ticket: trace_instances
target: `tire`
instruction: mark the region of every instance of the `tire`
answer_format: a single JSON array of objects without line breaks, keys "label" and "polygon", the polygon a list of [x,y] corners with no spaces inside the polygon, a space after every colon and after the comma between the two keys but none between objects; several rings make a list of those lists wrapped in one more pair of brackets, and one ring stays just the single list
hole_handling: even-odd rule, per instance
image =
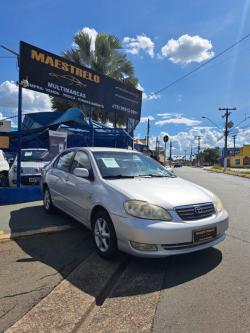
[{"label": "tire", "polygon": [[9,187],[9,185],[8,176],[4,173],[0,173],[0,187]]},{"label": "tire", "polygon": [[92,235],[96,252],[102,257],[108,259],[110,259],[116,255],[118,251],[117,248],[117,240],[115,230],[112,222],[108,213],[103,210],[96,213],[93,218],[92,223]]},{"label": "tire", "polygon": [[51,214],[54,210],[54,207],[51,199],[51,195],[49,190],[47,186],[44,190],[43,199],[43,203],[45,211],[47,214]]}]

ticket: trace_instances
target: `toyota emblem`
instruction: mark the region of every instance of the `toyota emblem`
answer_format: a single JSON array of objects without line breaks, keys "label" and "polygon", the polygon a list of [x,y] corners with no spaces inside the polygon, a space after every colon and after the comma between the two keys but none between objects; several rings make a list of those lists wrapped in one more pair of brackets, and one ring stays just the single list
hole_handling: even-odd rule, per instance
[{"label": "toyota emblem", "polygon": [[195,214],[201,214],[202,212],[202,208],[200,207],[196,207],[194,208]]}]

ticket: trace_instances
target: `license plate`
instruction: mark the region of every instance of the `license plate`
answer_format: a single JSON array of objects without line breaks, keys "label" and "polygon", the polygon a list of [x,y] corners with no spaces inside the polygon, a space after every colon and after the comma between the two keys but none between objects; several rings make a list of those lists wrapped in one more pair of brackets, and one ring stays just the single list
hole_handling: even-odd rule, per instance
[{"label": "license plate", "polygon": [[216,227],[206,229],[198,230],[193,231],[193,242],[195,243],[199,242],[203,242],[207,241],[216,237],[217,233]]},{"label": "license plate", "polygon": [[35,183],[39,182],[39,178],[34,177],[30,177],[29,180],[30,183]]}]

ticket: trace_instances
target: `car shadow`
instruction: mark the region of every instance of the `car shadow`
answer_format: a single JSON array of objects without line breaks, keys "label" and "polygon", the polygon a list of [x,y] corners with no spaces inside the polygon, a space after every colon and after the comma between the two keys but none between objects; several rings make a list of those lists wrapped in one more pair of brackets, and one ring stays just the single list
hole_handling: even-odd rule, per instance
[{"label": "car shadow", "polygon": [[[160,259],[153,259],[137,258],[120,253],[114,260],[110,261],[104,260],[95,254],[90,231],[65,214],[60,212],[49,216],[43,211],[41,206],[23,208],[12,212],[10,219],[10,229],[14,235],[20,228],[20,223],[28,223],[34,219],[44,221],[47,226],[49,219],[56,220],[56,225],[61,220],[63,224],[71,224],[73,229],[62,232],[32,236],[25,238],[18,238],[14,240],[19,246],[29,257],[19,258],[16,263],[20,263],[40,262],[55,269],[63,278],[67,280],[78,288],[98,299],[99,295],[95,284],[101,283],[99,280],[105,281],[105,276],[114,265],[120,266],[119,273],[110,283],[116,286],[115,291],[111,288],[107,297],[117,297],[132,296],[154,292],[160,290],[174,287],[208,273],[217,267],[222,260],[222,254],[220,250],[213,248],[185,255],[181,255]],[[69,273],[76,267],[83,262],[83,267],[76,275]],[[103,302],[97,299],[97,304],[101,304]],[[86,268],[84,265],[86,261]]]}]

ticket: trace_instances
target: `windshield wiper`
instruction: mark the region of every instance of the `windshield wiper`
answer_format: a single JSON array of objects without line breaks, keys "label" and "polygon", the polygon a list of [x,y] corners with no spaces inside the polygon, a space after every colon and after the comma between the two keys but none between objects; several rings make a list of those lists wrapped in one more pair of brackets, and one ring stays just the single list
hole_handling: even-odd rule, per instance
[{"label": "windshield wiper", "polygon": [[124,175],[118,174],[120,175],[113,175],[107,176],[103,176],[104,179],[119,179],[126,178],[131,179],[135,177],[133,176]]}]

